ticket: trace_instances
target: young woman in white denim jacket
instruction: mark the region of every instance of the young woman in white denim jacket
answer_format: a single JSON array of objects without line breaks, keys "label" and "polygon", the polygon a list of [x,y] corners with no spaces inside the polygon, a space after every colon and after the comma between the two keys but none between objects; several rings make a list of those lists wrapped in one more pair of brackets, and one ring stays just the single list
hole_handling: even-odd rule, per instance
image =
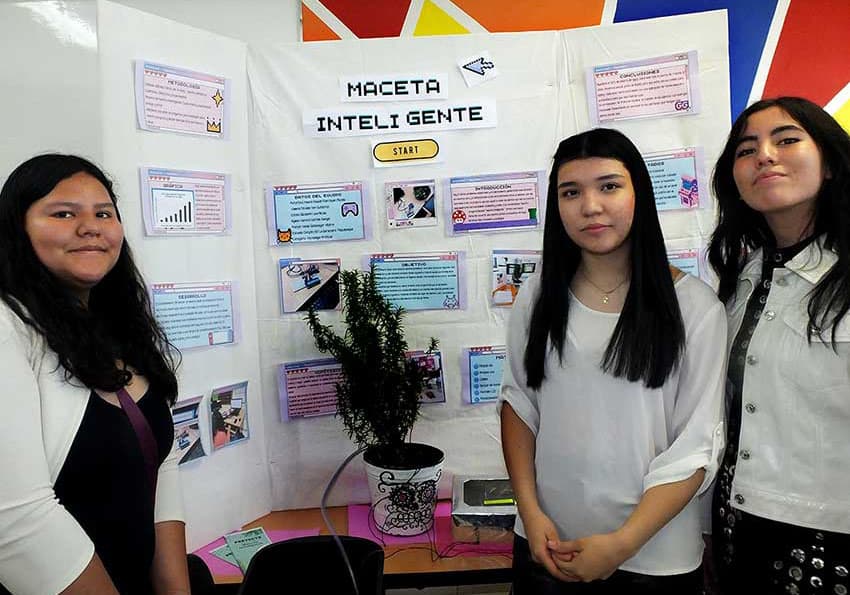
[{"label": "young woman in white denim jacket", "polygon": [[744,111],[734,124],[715,169],[713,184],[719,207],[719,222],[709,247],[709,258],[720,279],[719,296],[726,304],[729,321],[729,360],[727,390],[729,431],[726,454],[718,478],[713,505],[714,558],[724,593],[847,595],[850,587],[850,314],[850,137],[824,110],[805,99],[784,97],[757,102]]}]

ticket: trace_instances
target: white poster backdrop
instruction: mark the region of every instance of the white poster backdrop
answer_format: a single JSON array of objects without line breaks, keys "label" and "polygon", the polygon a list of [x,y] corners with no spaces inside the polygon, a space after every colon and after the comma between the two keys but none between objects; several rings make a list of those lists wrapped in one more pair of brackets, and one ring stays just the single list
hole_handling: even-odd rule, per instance
[{"label": "white poster backdrop", "polygon": [[[212,388],[248,380],[251,439],[213,453],[192,465],[181,467],[188,546],[190,551],[270,511],[271,503],[259,376],[253,254],[251,243],[255,226],[247,206],[249,182],[248,101],[245,71],[246,44],[113,3],[102,1],[98,3],[98,28],[104,167],[116,180],[125,233],[147,282],[229,279],[239,282],[238,307],[244,322],[241,340],[237,344],[184,352],[178,376],[180,395],[209,394]],[[145,132],[136,128],[132,63],[138,58],[224,76],[232,81],[230,98],[232,135],[228,141],[178,134]],[[137,168],[152,163],[168,168],[231,173],[233,205],[231,235],[198,237],[144,237]],[[204,405],[200,427],[206,432],[209,425]]]},{"label": "white poster backdrop", "polygon": [[[261,199],[262,184],[279,174],[306,171],[319,183],[365,171],[378,191],[398,173],[370,171],[370,141],[406,140],[390,136],[317,140],[302,138],[300,109],[331,105],[339,91],[329,81],[342,75],[397,72],[401,57],[411,70],[453,72],[452,61],[486,49],[498,62],[501,76],[477,89],[467,89],[458,75],[449,77],[449,96],[461,100],[490,95],[498,102],[499,126],[495,129],[435,133],[446,158],[443,164],[405,168],[404,179],[436,178],[536,167],[547,168],[558,139],[589,126],[582,77],[587,66],[692,49],[699,53],[703,106],[700,116],[621,123],[617,126],[636,140],[643,153],[683,146],[704,146],[706,170],[710,172],[729,126],[727,27],[723,11],[567,31],[536,33],[358,41],[250,47],[251,86],[246,88],[246,44],[102,0],[77,0],[67,3],[84,20],[75,43],[57,38],[50,22],[34,19],[28,3],[0,4],[0,19],[8,29],[10,47],[24,48],[23,59],[0,67],[7,80],[27,79],[32,86],[10,99],[18,117],[6,127],[7,147],[0,154],[5,172],[38,151],[57,150],[79,153],[103,163],[115,180],[127,234],[146,279],[238,278],[245,336],[238,348],[218,348],[187,356],[179,374],[184,398],[245,378],[251,382],[251,441],[218,452],[182,469],[189,546],[191,550],[273,509],[316,505],[329,475],[353,448],[336,419],[304,420],[285,427],[279,420],[273,366],[303,352],[315,356],[311,340],[297,320],[279,320],[275,263],[280,257],[327,257],[337,249],[329,245],[295,249],[264,247],[266,221]],[[508,310],[487,309],[490,249],[537,249],[542,231],[448,238],[427,229],[384,232],[369,241],[352,243],[344,267],[351,268],[368,252],[431,249],[465,250],[468,257],[470,306],[461,321],[447,312],[418,312],[407,320],[411,347],[424,346],[429,335],[440,336],[446,367],[447,403],[425,407],[413,437],[446,449],[446,473],[502,472],[498,427],[492,405],[461,407],[459,372],[455,365],[461,345],[502,343]],[[225,143],[136,131],[131,64],[138,58],[223,74],[234,81],[233,138]],[[232,238],[143,238],[136,167],[152,164],[232,173],[235,210]],[[669,250],[701,245],[713,228],[714,209],[661,215]],[[253,39],[295,38],[277,18],[273,34],[248,19],[236,19],[220,28]],[[361,473],[356,466],[340,480],[333,497],[336,503],[367,500]],[[69,101],[44,103],[43,99],[58,88]],[[252,138],[249,143],[246,112],[253,102]],[[297,86],[287,87],[286,77],[295,74]],[[285,64],[284,59],[303,60],[303,64]],[[209,425],[203,406],[201,427]],[[469,332],[469,343],[458,338]]]},{"label": "white poster backdrop", "polygon": [[[694,115],[621,121],[610,123],[605,126],[618,129],[630,137],[644,154],[663,151],[678,147],[703,147],[704,171],[710,173],[723,145],[730,126],[727,23],[725,10],[616,24],[608,27],[594,27],[569,30],[562,37],[567,77],[564,99],[561,103],[561,119],[574,118],[579,130],[593,127],[587,103],[585,68],[595,65],[629,61],[696,50],[699,64],[699,87],[702,100],[700,113]],[[667,240],[690,238],[693,242],[709,236],[714,226],[713,197],[709,197],[712,205],[690,212],[665,212],[659,216]]]},{"label": "white poster backdrop", "polygon": [[[401,62],[410,70],[448,72],[448,101],[468,101],[487,96],[495,99],[500,121],[497,128],[440,132],[442,163],[410,166],[405,177],[440,180],[495,171],[550,170],[552,155],[560,139],[590,127],[583,76],[588,66],[693,50],[698,51],[703,102],[700,115],[616,123],[645,152],[679,146],[704,146],[708,170],[719,152],[729,121],[728,60],[725,11],[566,31],[403,39],[347,40],[333,43],[248,46],[248,74],[252,95],[252,207],[256,230],[265,227],[262,184],[295,176],[301,181],[318,183],[339,179],[361,179],[373,185],[375,197],[398,174],[371,168],[371,143],[394,139],[390,135],[337,138],[307,138],[302,131],[302,112],[330,106],[339,95],[339,77],[396,72]],[[358,268],[362,254],[382,252],[414,252],[424,249],[466,251],[467,257],[468,308],[463,311],[410,312],[405,320],[410,349],[425,348],[429,336],[439,337],[445,366],[446,403],[423,408],[412,439],[440,447],[447,455],[440,496],[448,496],[452,474],[504,473],[495,404],[471,406],[461,400],[460,352],[465,345],[504,344],[504,324],[509,312],[488,306],[492,249],[540,249],[543,230],[450,237],[442,227],[411,229],[401,233],[376,224],[374,238],[345,244],[345,251],[326,246],[269,247],[261,233],[254,238],[262,390],[266,411],[277,411],[276,368],[281,363],[320,357],[302,320],[278,317],[276,262],[282,257],[321,258],[330,253],[342,253],[342,268]],[[276,415],[265,416],[273,505],[277,509],[317,506],[327,481],[345,456],[354,450],[338,419],[327,417],[281,422]],[[710,208],[696,212],[662,214],[662,224],[668,236],[694,243],[710,234],[714,211]],[[498,61],[501,76],[479,87],[468,88],[450,64],[484,48]],[[329,500],[333,504],[369,501],[362,466],[356,459],[341,477]],[[375,200],[371,219],[381,221],[383,203]],[[322,313],[324,321],[339,321],[339,313]],[[541,190],[541,219],[544,214],[545,188]]]}]

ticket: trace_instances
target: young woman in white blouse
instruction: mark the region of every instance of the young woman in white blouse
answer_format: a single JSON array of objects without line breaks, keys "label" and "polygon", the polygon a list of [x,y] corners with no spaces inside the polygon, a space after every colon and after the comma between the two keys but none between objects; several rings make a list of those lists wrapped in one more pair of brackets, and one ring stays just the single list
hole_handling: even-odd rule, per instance
[{"label": "young woman in white blouse", "polygon": [[713,509],[713,550],[724,593],[847,595],[850,590],[850,293],[850,138],[834,119],[816,105],[804,99],[785,97],[753,103],[735,122],[715,170],[714,186],[719,208],[719,222],[710,245],[710,260],[720,279],[719,296],[726,304],[729,317],[729,443],[718,476]]},{"label": "young woman in white blouse", "polygon": [[723,307],[708,286],[668,265],[650,178],[641,155],[629,139],[615,130],[595,129],[564,140],[557,149],[549,179],[541,274],[522,287],[508,327],[508,360],[501,390],[502,445],[519,510],[514,548],[515,594],[590,593],[697,595],[702,589],[701,515],[695,498],[712,480],[723,444],[722,401],[726,331]]}]

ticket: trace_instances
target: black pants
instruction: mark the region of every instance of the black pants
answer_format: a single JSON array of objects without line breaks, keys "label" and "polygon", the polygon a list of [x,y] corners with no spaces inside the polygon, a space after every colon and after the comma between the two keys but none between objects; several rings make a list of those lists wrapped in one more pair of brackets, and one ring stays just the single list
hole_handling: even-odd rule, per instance
[{"label": "black pants", "polygon": [[796,526],[759,517],[727,507],[724,511],[729,518],[724,523],[719,514],[719,508],[715,505],[714,528],[714,556],[723,595],[748,595],[755,592],[761,595],[850,595],[850,535]]},{"label": "black pants", "polygon": [[513,595],[698,595],[702,594],[703,577],[701,568],[685,574],[662,576],[653,576],[618,570],[607,579],[585,583],[570,583],[561,581],[551,576],[545,568],[532,560],[527,540],[515,535],[513,554],[513,563],[514,581],[512,591]]}]

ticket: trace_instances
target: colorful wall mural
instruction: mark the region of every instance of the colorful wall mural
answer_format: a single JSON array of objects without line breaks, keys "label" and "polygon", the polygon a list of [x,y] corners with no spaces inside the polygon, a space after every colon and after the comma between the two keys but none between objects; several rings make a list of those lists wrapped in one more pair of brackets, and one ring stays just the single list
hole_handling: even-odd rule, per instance
[{"label": "colorful wall mural", "polygon": [[319,41],[355,38],[410,37],[433,35],[554,30],[630,21],[711,10],[726,9],[728,13],[731,99],[731,112],[733,118],[756,98],[787,94],[805,96],[823,106],[850,131],[850,1],[840,0],[522,0],[302,0],[302,40]]}]

